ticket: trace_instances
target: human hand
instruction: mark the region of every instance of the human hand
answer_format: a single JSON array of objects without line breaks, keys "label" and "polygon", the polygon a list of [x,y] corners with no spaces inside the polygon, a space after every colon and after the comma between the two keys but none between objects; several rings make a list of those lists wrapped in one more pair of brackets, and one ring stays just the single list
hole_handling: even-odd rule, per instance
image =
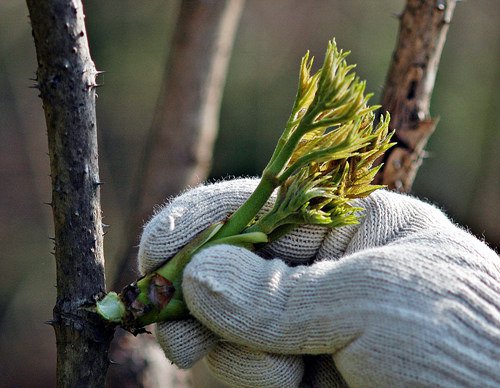
[{"label": "human hand", "polygon": [[[260,255],[282,259],[266,260],[243,248],[221,245],[206,249],[195,255],[184,271],[183,289],[186,302],[195,319],[158,324],[157,336],[168,358],[179,366],[186,368],[205,355],[212,371],[224,381],[241,386],[295,386],[302,383],[314,386],[357,385],[498,385],[500,381],[498,366],[500,356],[500,259],[487,246],[454,225],[437,209],[414,198],[380,190],[356,204],[366,209],[360,225],[328,229],[304,225],[268,247]],[[140,246],[139,259],[141,271],[145,272],[172,256],[196,234],[233,211],[250,195],[256,184],[256,180],[234,180],[192,190],[177,198],[155,216],[145,227]]]}]

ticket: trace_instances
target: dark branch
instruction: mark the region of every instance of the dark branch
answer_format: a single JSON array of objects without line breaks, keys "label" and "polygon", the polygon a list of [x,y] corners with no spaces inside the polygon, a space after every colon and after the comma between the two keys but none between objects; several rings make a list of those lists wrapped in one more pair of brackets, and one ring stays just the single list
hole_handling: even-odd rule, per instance
[{"label": "dark branch", "polygon": [[99,188],[97,141],[94,86],[97,72],[90,56],[84,22],[82,1],[55,0],[45,1],[27,0],[35,43],[38,63],[37,79],[46,119],[52,182],[52,203],[55,232],[55,253],[57,273],[57,297],[52,324],[55,330],[57,342],[57,384],[61,387],[103,387],[108,363],[108,348],[113,335],[113,329],[104,326],[98,316],[85,309],[105,290],[104,265]]}]

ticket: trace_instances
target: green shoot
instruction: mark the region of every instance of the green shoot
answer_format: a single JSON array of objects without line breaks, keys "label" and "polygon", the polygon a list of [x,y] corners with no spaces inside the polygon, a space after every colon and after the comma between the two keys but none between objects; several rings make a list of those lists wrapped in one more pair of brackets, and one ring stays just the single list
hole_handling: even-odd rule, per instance
[{"label": "green shoot", "polygon": [[[182,272],[193,255],[208,246],[225,243],[242,246],[249,249],[278,238],[292,229],[303,224],[313,224],[332,228],[359,222],[359,209],[350,203],[351,199],[365,197],[382,186],[370,184],[381,166],[373,166],[375,161],[390,147],[389,115],[380,118],[374,127],[376,106],[368,106],[369,95],[365,95],[365,82],[359,80],[352,71],[355,66],[347,64],[346,59],[349,53],[338,49],[333,39],[328,45],[323,65],[316,73],[311,74],[313,60],[307,52],[301,63],[298,90],[289,120],[269,162],[263,171],[261,181],[250,197],[226,222],[213,225],[194,239],[161,267],[128,286],[120,294],[110,293],[97,303],[96,310],[103,318],[113,324],[118,324],[133,332],[138,332],[147,324],[164,320],[181,318],[190,314],[182,298]],[[255,217],[275,190],[279,190],[274,207],[260,218]]]}]

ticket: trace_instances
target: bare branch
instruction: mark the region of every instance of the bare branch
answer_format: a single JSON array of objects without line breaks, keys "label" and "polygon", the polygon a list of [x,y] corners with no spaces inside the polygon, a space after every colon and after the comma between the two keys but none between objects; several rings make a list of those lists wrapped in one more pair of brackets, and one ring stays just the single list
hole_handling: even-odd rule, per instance
[{"label": "bare branch", "polygon": [[409,192],[418,169],[421,164],[425,146],[437,123],[436,119],[430,117],[429,106],[441,55],[449,25],[457,0],[408,0],[405,8],[400,17],[400,27],[398,40],[387,77],[382,99],[382,112],[388,111],[392,115],[391,127],[396,129],[395,139],[398,144],[385,154],[384,160],[385,164],[377,177],[377,183],[382,183],[397,191]]},{"label": "bare branch", "polygon": [[[127,220],[127,228],[123,246],[118,259],[118,269],[115,273],[113,288],[117,289],[136,278],[136,251],[134,246],[143,223],[150,216],[154,206],[163,202],[186,187],[195,185],[206,179],[211,165],[213,145],[217,134],[221,98],[231,51],[244,0],[227,0],[212,2],[194,0],[182,2],[165,73],[161,93],[152,126],[142,158],[135,184],[135,191]],[[143,387],[156,386],[155,382],[165,378],[170,374],[171,379],[186,379],[187,373],[165,365],[159,370],[150,337],[142,336],[134,338],[128,333],[119,331],[111,349],[112,358],[120,361],[120,366],[110,368],[107,384],[112,388],[131,384]],[[131,343],[145,351],[122,352]],[[212,378],[207,375],[203,383],[208,386]]]},{"label": "bare branch", "polygon": [[47,126],[52,184],[52,203],[55,232],[55,251],[57,274],[57,297],[52,324],[55,330],[57,342],[57,384],[61,387],[103,387],[108,364],[108,349],[114,330],[104,326],[98,316],[84,309],[105,289],[103,248],[100,205],[95,104],[96,70],[89,53],[82,3],[76,0],[27,0],[38,60],[37,83],[43,103]]},{"label": "bare branch", "polygon": [[128,225],[127,245],[120,257],[120,266],[115,276],[114,287],[119,288],[136,278],[135,267],[135,252],[131,242],[136,241],[142,225],[146,219],[150,217],[153,207],[187,187],[196,185],[205,180],[211,166],[213,146],[217,134],[220,103],[228,65],[236,30],[245,0],[228,0],[213,2],[194,0],[182,2],[164,79],[162,91],[136,180],[136,188],[132,202]]}]

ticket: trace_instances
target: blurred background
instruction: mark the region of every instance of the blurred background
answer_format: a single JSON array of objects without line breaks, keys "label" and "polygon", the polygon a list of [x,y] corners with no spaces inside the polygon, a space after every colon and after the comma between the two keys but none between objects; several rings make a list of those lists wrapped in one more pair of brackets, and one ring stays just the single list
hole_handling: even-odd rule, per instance
[{"label": "blurred background", "polygon": [[[49,164],[44,116],[37,91],[30,88],[36,69],[36,58],[25,2],[18,0],[0,0],[0,366],[0,386],[13,387],[53,386],[55,374],[55,340],[52,328],[43,323],[51,318],[55,295],[55,266],[49,237],[53,236],[50,208],[43,203],[50,202]],[[357,72],[375,95],[372,102],[378,101],[397,35],[398,20],[393,16],[403,10],[404,0],[316,0],[312,1],[290,0],[271,1],[247,0],[237,33],[223,97],[219,129],[210,179],[258,174],[267,161],[288,117],[295,94],[300,57],[309,49],[320,61],[329,38],[335,37],[339,47],[353,51],[348,61],[358,64]],[[461,1],[457,6],[443,53],[431,106],[431,115],[440,117],[440,122],[427,147],[428,154],[414,184],[413,193],[440,206],[455,220],[497,249],[500,245],[500,113],[497,95],[500,85],[500,9],[496,0]],[[179,2],[171,0],[151,0],[146,2],[89,0],[84,2],[91,53],[98,69],[106,71],[99,79],[105,85],[98,89],[98,128],[100,139],[100,176],[105,183],[101,190],[104,219],[106,225],[105,249],[108,270],[122,241],[125,219],[142,148],[151,123],[167,58]]]}]

